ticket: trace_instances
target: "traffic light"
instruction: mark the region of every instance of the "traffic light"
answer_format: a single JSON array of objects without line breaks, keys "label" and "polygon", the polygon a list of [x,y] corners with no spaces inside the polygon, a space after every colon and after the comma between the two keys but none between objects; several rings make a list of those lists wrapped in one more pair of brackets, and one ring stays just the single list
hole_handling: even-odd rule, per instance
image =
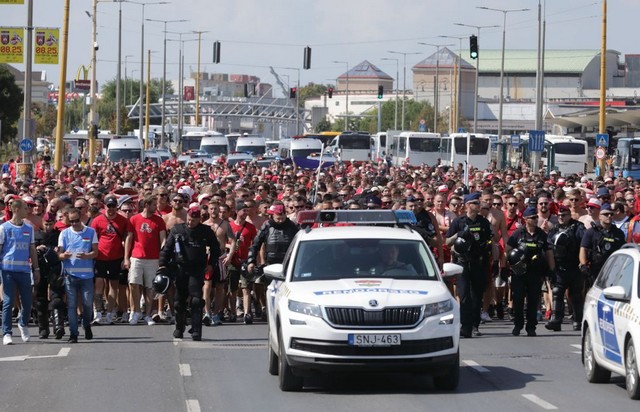
[{"label": "traffic light", "polygon": [[290,98],[292,99],[296,98],[297,89],[296,87],[292,87],[291,89],[290,87]]},{"label": "traffic light", "polygon": [[328,98],[330,98],[331,99],[333,95],[334,88],[332,87],[328,87],[327,92]]},{"label": "traffic light", "polygon": [[94,123],[91,127],[91,137],[95,139],[96,138],[97,138],[99,133],[98,126],[95,124]]},{"label": "traffic light", "polygon": [[311,48],[307,46],[307,47],[304,48],[303,69],[307,70],[311,68]]},{"label": "traffic light", "polygon": [[378,88],[378,99],[382,99],[384,94],[384,89],[382,85],[379,85]]},{"label": "traffic light", "polygon": [[248,84],[246,82],[244,85],[244,90],[243,94],[245,98],[248,98],[249,96]]},{"label": "traffic light", "polygon": [[220,57],[221,45],[219,41],[215,41],[213,44],[213,63],[220,63]]},{"label": "traffic light", "polygon": [[470,57],[473,59],[477,59],[479,55],[478,45],[478,41],[477,36],[471,34],[470,39]]}]

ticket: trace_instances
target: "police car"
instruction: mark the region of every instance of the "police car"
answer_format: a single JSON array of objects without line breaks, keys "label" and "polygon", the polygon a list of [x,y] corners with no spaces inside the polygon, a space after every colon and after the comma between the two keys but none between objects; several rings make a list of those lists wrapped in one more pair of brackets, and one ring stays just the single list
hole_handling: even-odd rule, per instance
[{"label": "police car", "polygon": [[[267,293],[269,321],[269,374],[278,375],[280,390],[293,391],[302,389],[305,377],[318,372],[358,371],[379,372],[414,372],[432,375],[437,389],[453,390],[457,387],[459,375],[459,306],[448,290],[435,260],[421,236],[404,225],[416,222],[412,211],[365,210],[361,211],[306,211],[298,213],[298,222],[307,229],[298,232],[287,252],[283,264],[270,265],[264,268],[265,275],[272,280]],[[449,263],[444,266],[445,277],[462,273],[462,267]]]},{"label": "police car", "polygon": [[586,297],[584,308],[584,318],[582,328],[582,358],[588,381],[592,383],[603,383],[609,381],[612,372],[625,376],[628,395],[633,399],[640,399],[640,391],[638,361],[640,357],[640,286],[639,281],[640,247],[629,244],[612,254],[607,260]]}]

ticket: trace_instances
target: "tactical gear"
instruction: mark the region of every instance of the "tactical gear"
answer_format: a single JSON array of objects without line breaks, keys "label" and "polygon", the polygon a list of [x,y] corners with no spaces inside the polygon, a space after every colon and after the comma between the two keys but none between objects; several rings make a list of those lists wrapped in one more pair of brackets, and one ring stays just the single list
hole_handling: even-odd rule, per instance
[{"label": "tactical gear", "polygon": [[156,293],[161,295],[165,295],[170,286],[171,282],[170,278],[166,273],[166,268],[159,268],[156,275],[153,280],[152,285],[153,288]]},{"label": "tactical gear", "polygon": [[508,261],[512,271],[514,275],[520,276],[526,274],[527,270],[527,259],[523,250],[517,248],[511,250],[508,255]]}]

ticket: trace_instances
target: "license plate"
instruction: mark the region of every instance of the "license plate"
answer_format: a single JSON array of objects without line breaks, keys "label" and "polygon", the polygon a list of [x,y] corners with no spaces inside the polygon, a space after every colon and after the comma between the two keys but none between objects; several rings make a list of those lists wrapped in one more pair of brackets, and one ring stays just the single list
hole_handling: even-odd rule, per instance
[{"label": "license plate", "polygon": [[392,346],[401,344],[401,334],[348,334],[348,344],[354,346]]}]

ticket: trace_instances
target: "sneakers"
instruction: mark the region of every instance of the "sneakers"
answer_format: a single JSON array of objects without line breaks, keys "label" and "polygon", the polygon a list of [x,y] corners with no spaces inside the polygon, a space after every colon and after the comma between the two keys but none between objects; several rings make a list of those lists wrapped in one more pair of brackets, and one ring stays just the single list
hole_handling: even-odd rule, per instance
[{"label": "sneakers", "polygon": [[235,323],[237,320],[237,315],[233,314],[230,314],[228,320],[228,322],[233,323]]},{"label": "sneakers", "polygon": [[247,313],[244,317],[244,323],[248,325],[253,323],[253,316],[251,314]]},{"label": "sneakers", "polygon": [[532,337],[538,336],[537,335],[535,329],[535,328],[526,328],[527,336]]},{"label": "sneakers", "polygon": [[107,313],[106,316],[105,323],[109,325],[113,325],[114,323],[113,318],[114,320],[114,314],[112,313]]},{"label": "sneakers", "polygon": [[3,345],[12,345],[13,343],[12,336],[9,334],[5,334],[3,338]]},{"label": "sneakers", "polygon": [[160,314],[158,313],[153,313],[151,317],[154,323],[159,322],[162,320]]},{"label": "sneakers", "polygon": [[71,334],[68,340],[68,343],[73,344],[78,343],[78,336],[76,335]]},{"label": "sneakers", "polygon": [[98,311],[94,311],[94,318],[92,322],[93,325],[99,325],[101,322],[102,324],[102,312]]},{"label": "sneakers", "polygon": [[472,333],[474,337],[479,337],[483,335],[479,330],[479,328],[478,327],[474,327]]},{"label": "sneakers", "polygon": [[499,302],[496,308],[496,315],[498,319],[503,320],[505,316],[504,310],[504,306],[502,302]]},{"label": "sneakers", "polygon": [[139,312],[133,312],[131,315],[130,319],[129,321],[130,325],[137,325],[137,324],[141,317],[141,313]]},{"label": "sneakers", "polygon": [[211,320],[212,321],[212,325],[215,326],[222,325],[223,323],[219,315],[217,314],[213,316]]},{"label": "sneakers", "polygon": [[195,341],[201,341],[202,339],[200,334],[196,333],[192,334],[192,340]]},{"label": "sneakers", "polygon": [[209,314],[210,313],[204,313],[202,321],[203,325],[207,326],[211,326],[212,324],[212,320]]},{"label": "sneakers", "polygon": [[130,312],[123,312],[122,316],[121,317],[121,322],[124,323],[128,323],[130,318]]},{"label": "sneakers", "polygon": [[482,311],[480,317],[482,322],[492,322],[492,319],[486,311]]},{"label": "sneakers", "polygon": [[156,324],[156,323],[153,318],[154,317],[149,316],[145,316],[144,320],[145,320],[148,326],[152,326]]},{"label": "sneakers", "polygon": [[18,327],[20,331],[22,340],[24,343],[29,342],[30,339],[30,335],[29,330],[27,326],[22,326],[19,324],[18,323]]},{"label": "sneakers", "polygon": [[512,331],[512,335],[515,336],[519,336],[520,334],[521,329],[517,327],[514,327]]},{"label": "sneakers", "polygon": [[93,334],[92,330],[90,326],[86,327],[85,328],[85,339],[88,340],[92,340],[93,338]]}]

